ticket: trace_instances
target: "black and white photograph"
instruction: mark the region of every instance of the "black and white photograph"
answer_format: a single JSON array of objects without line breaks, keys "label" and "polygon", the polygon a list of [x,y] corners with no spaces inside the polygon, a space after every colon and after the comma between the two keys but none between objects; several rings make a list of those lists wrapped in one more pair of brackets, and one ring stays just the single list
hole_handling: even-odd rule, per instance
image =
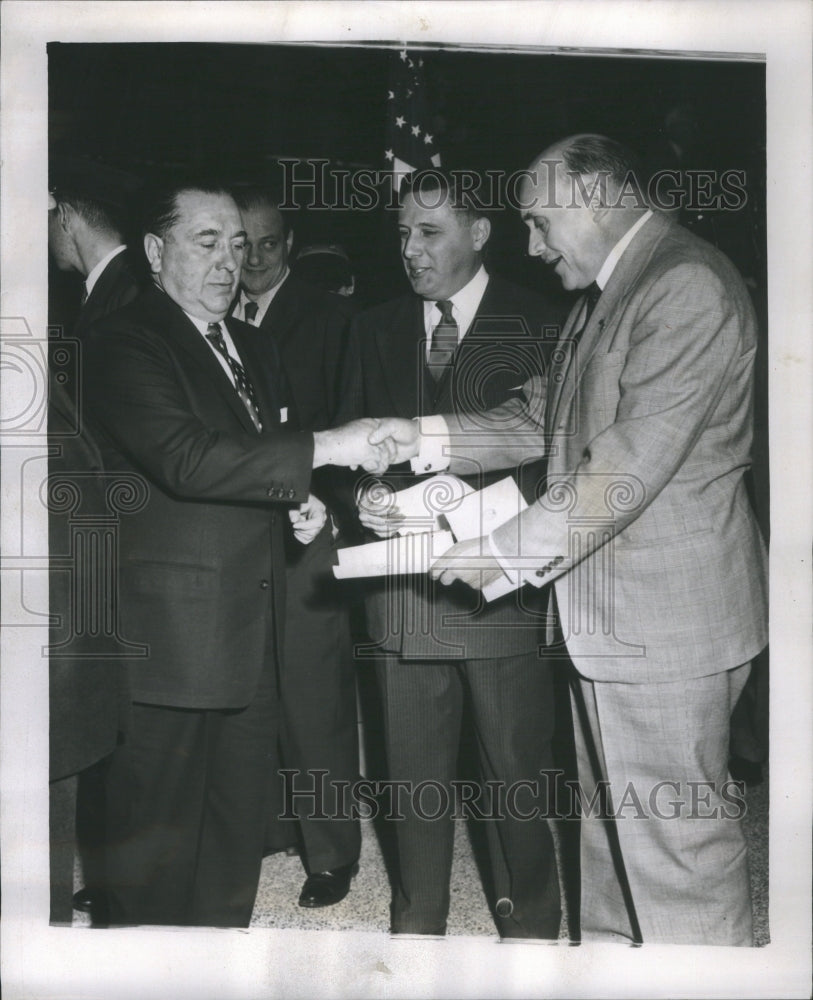
[{"label": "black and white photograph", "polygon": [[805,4],[581,2],[456,3],[11,3],[4,5],[2,75],[2,647],[2,981],[8,997],[186,998],[347,997],[809,996],[810,973],[811,228],[810,9]]}]

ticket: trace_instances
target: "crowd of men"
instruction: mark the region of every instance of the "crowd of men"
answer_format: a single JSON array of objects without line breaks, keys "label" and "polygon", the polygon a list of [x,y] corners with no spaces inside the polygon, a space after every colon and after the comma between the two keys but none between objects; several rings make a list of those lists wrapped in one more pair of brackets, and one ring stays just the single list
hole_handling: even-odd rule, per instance
[{"label": "crowd of men", "polygon": [[[332,575],[338,546],[395,536],[404,524],[391,493],[447,469],[478,491],[511,474],[524,495],[523,510],[483,537],[458,542],[423,574],[393,573],[364,583],[366,650],[375,663],[390,788],[432,785],[453,799],[465,715],[474,729],[481,793],[490,792],[493,816],[486,820],[494,918],[500,937],[554,941],[560,933],[561,894],[550,824],[564,810],[551,784],[557,679],[568,685],[580,800],[577,850],[567,858],[581,889],[567,921],[571,939],[749,945],[753,941],[745,843],[727,768],[730,714],[767,635],[765,550],[742,479],[749,467],[756,322],[742,278],[721,253],[642,201],[631,153],[609,138],[583,134],[554,143],[531,164],[518,199],[531,253],[576,296],[566,320],[543,295],[500,278],[486,259],[490,219],[450,172],[417,172],[401,186],[398,215],[402,264],[411,290],[392,301],[354,312],[344,263],[331,292],[301,278],[291,266],[294,234],[269,190],[226,187],[195,178],[165,186],[146,201],[139,246],[125,247],[117,210],[132,196],[122,175],[96,163],[62,162],[50,177],[49,246],[56,265],[82,274],[86,292],[73,333],[81,349],[80,394],[52,383],[51,426],[72,409],[79,431],[56,448],[52,475],[82,475],[83,490],[117,475],[143,483],[142,500],[119,518],[114,594],[116,628],[144,653],[107,661],[83,650],[51,661],[52,920],[69,922],[72,906],[89,909],[96,923],[249,926],[264,855],[297,850],[305,870],[300,906],[338,905],[350,890],[361,850],[360,819],[344,810],[340,792],[359,778],[355,675],[346,586]],[[409,794],[397,822],[391,934],[443,935],[449,912],[454,812],[431,818]],[[326,777],[321,815],[282,782],[280,772]],[[83,858],[84,889],[73,896],[74,818]],[[69,617],[70,597],[54,573],[51,610]],[[67,526],[52,514],[52,547]]]}]

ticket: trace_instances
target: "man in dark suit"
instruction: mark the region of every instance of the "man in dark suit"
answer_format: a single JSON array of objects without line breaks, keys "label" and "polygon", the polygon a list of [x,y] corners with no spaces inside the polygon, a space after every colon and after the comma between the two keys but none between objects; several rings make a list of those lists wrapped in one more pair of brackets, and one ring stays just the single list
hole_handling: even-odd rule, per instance
[{"label": "man in dark suit", "polygon": [[[60,327],[71,327],[74,336],[82,342],[93,323],[131,301],[141,292],[147,276],[135,265],[123,239],[124,222],[138,182],[132,175],[87,158],[59,156],[51,161],[48,234],[50,255],[60,270],[78,272],[84,278],[81,304],[75,322],[66,324],[62,315],[51,317]],[[103,865],[104,827],[104,772],[107,761],[103,754],[95,765],[82,770],[78,776],[76,829],[78,845],[82,856],[84,887],[74,895],[74,908],[90,913],[96,923],[106,920]],[[71,451],[76,452],[78,441],[64,444]],[[82,414],[76,413],[76,418],[84,434]],[[85,488],[92,491],[95,484],[84,479]]]},{"label": "man in dark suit", "polygon": [[134,299],[146,284],[146,272],[131,255],[123,236],[130,203],[138,186],[138,180],[130,175],[93,160],[76,157],[57,157],[52,162],[50,171],[49,250],[59,270],[78,272],[84,278],[81,307],[72,333],[82,339],[95,322]]},{"label": "man in dark suit", "polygon": [[[49,578],[49,608],[53,618],[49,652],[50,856],[51,922],[72,923],[74,859],[77,836],[77,797],[85,779],[92,773],[91,788],[97,788],[103,764],[114,750],[124,722],[125,696],[122,660],[111,658],[100,630],[81,629],[84,609],[97,613],[95,563],[80,548],[83,539],[72,516],[75,511],[90,530],[109,514],[105,490],[111,483],[103,477],[100,452],[78,411],[75,395],[53,376],[49,384],[48,426],[50,447],[48,492],[50,573]],[[104,920],[98,901],[93,910],[94,921]],[[109,620],[110,604],[104,603],[102,618]]]},{"label": "man in dark suit", "polygon": [[[301,855],[308,874],[299,902],[307,908],[334,904],[345,897],[361,847],[359,821],[341,817],[331,781],[355,782],[359,776],[355,680],[350,644],[347,605],[330,570],[336,559],[331,519],[309,547],[287,545],[287,612],[284,656],[280,665],[280,690],[284,721],[281,733],[283,763],[287,769],[302,772],[292,780],[292,790],[311,788],[315,771],[325,771],[323,813],[334,818],[314,817],[313,802],[295,794],[288,807],[298,814]],[[288,263],[293,234],[269,191],[255,189],[236,193],[247,237],[240,292],[232,313],[257,329],[254,345],[272,369],[278,356],[286,382],[289,420],[299,430],[318,431],[332,425],[336,416],[338,383],[350,314],[342,300],[290,274]],[[282,781],[276,771],[268,776],[272,782],[266,851],[283,849],[296,841],[294,823],[280,819],[285,807]],[[315,476],[315,490],[327,501],[333,492],[329,474],[337,470],[322,469]]]},{"label": "man in dark suit", "polygon": [[281,402],[274,372],[257,356],[242,322],[225,318],[236,291],[246,237],[236,204],[222,188],[191,184],[170,188],[156,198],[145,227],[144,247],[156,286],[94,328],[88,343],[85,371],[90,411],[102,433],[106,468],[135,471],[145,479],[149,490],[122,525],[117,592],[124,634],[147,645],[147,656],[129,664],[131,716],[128,738],[113,754],[107,784],[109,826],[108,883],[111,922],[225,926],[249,925],[261,867],[266,811],[267,768],[274,759],[278,717],[276,674],[285,620],[283,526],[289,517],[300,540],[308,542],[322,526],[325,508],[309,494],[312,467],[339,462],[379,469],[381,453],[366,443],[373,421],[311,435],[280,427]]},{"label": "man in dark suit", "polygon": [[[500,818],[487,822],[497,925],[503,937],[557,938],[560,924],[560,896],[551,836],[546,822],[520,820],[505,798],[515,782],[533,782],[544,799],[539,771],[552,766],[553,697],[549,667],[538,656],[542,620],[539,602],[519,603],[512,597],[488,604],[463,586],[447,593],[419,577],[390,577],[367,598],[368,630],[376,653],[390,780],[410,782],[413,789],[425,780],[443,784],[452,804],[464,701],[469,698],[483,778],[498,786]],[[402,191],[399,218],[402,259],[413,293],[360,313],[353,322],[348,376],[355,412],[371,416],[427,414],[474,407],[473,399],[503,401],[544,365],[543,326],[555,320],[543,299],[487,272],[482,262],[491,224],[471,199],[457,193],[454,177],[432,171],[415,175]],[[404,802],[405,819],[395,822],[400,864],[392,911],[393,933],[445,934],[453,847],[452,807],[432,822]],[[373,501],[371,490],[361,502],[362,524],[384,538],[398,529],[397,521]],[[544,469],[538,464],[515,471],[530,500],[541,486]],[[476,490],[488,484],[473,461],[465,478]],[[410,485],[410,474],[397,469],[386,478],[394,489]],[[478,806],[487,815],[491,810],[484,796]]]}]

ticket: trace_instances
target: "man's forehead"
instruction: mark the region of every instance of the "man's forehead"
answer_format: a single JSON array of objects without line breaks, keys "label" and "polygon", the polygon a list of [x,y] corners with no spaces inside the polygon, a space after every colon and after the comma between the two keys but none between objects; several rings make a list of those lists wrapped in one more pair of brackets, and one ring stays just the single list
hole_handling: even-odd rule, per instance
[{"label": "man's forehead", "polygon": [[463,224],[467,218],[465,211],[453,208],[448,193],[437,189],[431,189],[423,192],[411,193],[404,196],[399,211],[399,223],[407,218],[414,223],[426,222],[436,225]]},{"label": "man's forehead", "polygon": [[278,208],[270,205],[259,204],[248,207],[242,211],[242,216],[246,226],[270,234],[277,234],[283,230],[283,221],[281,213]]},{"label": "man's forehead", "polygon": [[192,190],[183,190],[176,196],[176,205],[178,213],[178,224],[196,229],[201,226],[207,229],[215,227],[221,228],[225,225],[241,225],[240,215],[236,204],[230,195],[224,192],[208,192]]}]

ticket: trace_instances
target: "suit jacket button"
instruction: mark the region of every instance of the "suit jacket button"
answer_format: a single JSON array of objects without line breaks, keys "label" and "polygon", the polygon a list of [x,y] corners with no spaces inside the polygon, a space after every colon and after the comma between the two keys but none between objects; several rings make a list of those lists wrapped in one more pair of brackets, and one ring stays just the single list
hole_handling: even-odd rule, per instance
[{"label": "suit jacket button", "polygon": [[287,496],[289,499],[293,499],[296,495],[296,490],[292,488],[289,488],[287,492]]},{"label": "suit jacket button", "polygon": [[554,566],[558,566],[559,565],[564,561],[564,557],[560,555],[557,555],[553,561]]},{"label": "suit jacket button", "polygon": [[547,569],[539,569],[535,571],[535,575],[540,578],[546,575]]},{"label": "suit jacket button", "polygon": [[270,585],[269,581],[266,579],[262,579],[260,582],[260,588],[264,590],[268,589]]},{"label": "suit jacket button", "polygon": [[274,497],[276,493],[275,489],[272,487],[273,488],[268,488],[266,492],[268,497]]},{"label": "suit jacket button", "polygon": [[495,910],[498,917],[505,918],[510,917],[513,912],[513,904],[511,900],[507,898],[501,898],[496,902]]}]

